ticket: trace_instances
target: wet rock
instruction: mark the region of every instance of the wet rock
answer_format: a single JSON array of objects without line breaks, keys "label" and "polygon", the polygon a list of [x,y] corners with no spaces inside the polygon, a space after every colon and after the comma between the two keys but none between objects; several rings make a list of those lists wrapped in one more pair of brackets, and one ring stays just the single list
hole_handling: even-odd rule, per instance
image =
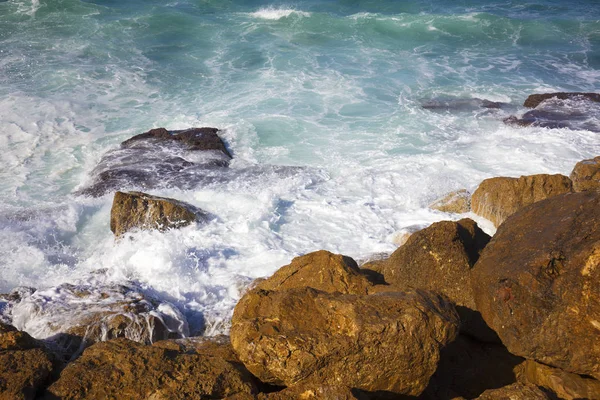
[{"label": "wet rock", "polygon": [[432,378],[426,392],[432,399],[452,398],[446,394],[451,392],[453,397],[461,397],[472,399],[482,394],[485,390],[501,388],[516,382],[515,368],[523,362],[523,358],[512,355],[501,343],[483,343],[462,334],[442,350],[438,368]]},{"label": "wet rock", "polygon": [[471,195],[466,189],[460,189],[462,190],[455,191],[448,194],[429,205],[429,208],[449,213],[466,213],[470,211],[471,207]]},{"label": "wet rock", "polygon": [[256,389],[251,376],[241,365],[225,360],[218,355],[213,355],[211,351],[194,351],[182,352],[155,346],[149,346],[123,339],[116,339],[111,341],[98,343],[88,348],[78,359],[67,366],[57,381],[49,387],[48,394],[62,399],[103,398],[134,399],[175,399],[222,398],[239,393],[255,393]]},{"label": "wet rock", "polygon": [[424,390],[438,363],[440,349],[454,339],[458,331],[459,319],[451,303],[443,296],[423,291],[412,291],[405,293],[385,293],[368,296],[325,292],[308,287],[273,291],[255,289],[247,293],[236,306],[232,320],[231,339],[233,347],[248,370],[264,382],[277,385],[293,386],[299,384],[342,385],[370,392],[417,395]]},{"label": "wet rock", "polygon": [[34,399],[37,393],[48,381],[54,369],[52,356],[44,349],[43,345],[24,332],[19,331],[15,328],[6,324],[0,324],[0,399]]},{"label": "wet rock", "polygon": [[578,192],[589,190],[600,190],[600,156],[599,156],[592,159],[584,160],[577,163],[570,175],[570,178],[573,183],[573,189]]},{"label": "wet rock", "polygon": [[366,264],[363,268],[372,270],[383,275],[388,287],[377,287],[373,290],[401,291],[411,288],[439,291],[449,297],[456,305],[461,318],[461,330],[486,341],[496,341],[497,337],[485,324],[476,310],[471,284],[470,271],[491,238],[479,228],[475,222],[469,219],[463,219],[457,222],[449,221],[438,222],[414,234],[386,260]]},{"label": "wet rock", "polygon": [[446,98],[437,98],[426,101],[422,103],[422,108],[433,111],[452,111],[457,112],[472,111],[480,109],[498,109],[508,104],[499,102],[495,102],[483,99],[475,98],[460,98],[448,97]]},{"label": "wet rock", "polygon": [[523,207],[556,195],[572,192],[572,182],[568,177],[559,174],[553,175],[541,174],[539,175],[523,176],[519,178],[497,177],[484,180],[473,194],[472,199],[472,209],[474,213],[488,219],[497,227],[508,217]]},{"label": "wet rock", "polygon": [[596,102],[600,102],[600,94],[594,93],[560,92],[555,93],[535,94],[528,96],[523,105],[528,108],[534,108],[544,101],[554,98],[562,100],[577,98],[582,98],[591,101]]},{"label": "wet rock", "polygon": [[528,206],[507,219],[501,226],[482,254],[472,271],[472,280],[476,306],[486,321],[498,334],[511,353],[571,372],[600,378],[600,293],[598,289],[600,278],[600,192],[582,192],[557,196]]},{"label": "wet rock", "polygon": [[526,385],[518,383],[513,384],[502,388],[489,390],[486,391],[476,399],[480,400],[548,400],[551,398],[535,385]]},{"label": "wet rock", "polygon": [[121,236],[126,232],[133,229],[155,229],[163,231],[170,229],[174,229],[186,226],[198,220],[207,218],[207,214],[193,206],[174,199],[159,197],[140,192],[132,192],[126,193],[120,192],[116,192],[112,205],[110,225],[111,230],[117,237]]},{"label": "wet rock", "polygon": [[12,310],[13,322],[16,326],[29,332],[36,337],[47,341],[52,350],[66,359],[76,356],[86,347],[97,342],[122,337],[148,344],[161,340],[188,335],[188,327],[185,317],[173,305],[144,294],[136,286],[114,285],[76,285],[64,284],[44,291],[39,290],[14,305]]},{"label": "wet rock", "polygon": [[600,399],[600,381],[591,378],[569,373],[560,369],[541,364],[531,360],[527,360],[516,368],[517,379],[524,384],[532,384],[543,388],[552,393],[561,399],[571,400],[580,399]]},{"label": "wet rock", "polygon": [[168,131],[162,127],[133,137],[121,143],[119,148],[106,153],[92,172],[93,184],[80,190],[76,194],[95,197],[102,196],[108,192],[133,188],[145,190],[168,187],[176,187],[184,189],[215,180],[227,169],[231,156],[218,134],[217,128],[193,128],[181,131]]},{"label": "wet rock", "polygon": [[256,283],[255,289],[272,290],[283,290],[287,289],[309,287],[330,293],[338,292],[348,294],[367,294],[368,290],[373,284],[358,267],[357,263],[349,257],[324,251],[318,251],[294,258],[291,264],[282,267],[269,278]]}]

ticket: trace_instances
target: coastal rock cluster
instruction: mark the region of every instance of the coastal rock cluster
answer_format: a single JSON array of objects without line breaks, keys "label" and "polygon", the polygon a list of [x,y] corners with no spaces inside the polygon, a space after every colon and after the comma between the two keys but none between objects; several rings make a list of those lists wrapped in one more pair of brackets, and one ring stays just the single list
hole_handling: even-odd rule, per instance
[{"label": "coastal rock cluster", "polygon": [[[578,163],[569,177],[558,175],[489,178],[471,194],[464,190],[449,194],[430,206],[448,214],[472,212],[490,220],[499,229],[491,238],[471,218],[438,222],[415,232],[389,257],[360,265],[349,257],[322,250],[300,256],[268,278],[256,280],[245,292],[232,315],[230,337],[190,337],[184,317],[173,307],[125,287],[88,291],[68,286],[61,289],[74,300],[97,296],[98,303],[107,299],[103,292],[116,291],[121,297],[104,312],[85,306],[73,326],[52,328],[71,341],[58,350],[55,342],[38,340],[8,324],[0,323],[0,399],[215,399],[250,400],[317,399],[600,399],[600,157]],[[211,154],[199,164],[174,157],[176,175],[182,179],[193,170],[226,169],[231,156],[214,128],[196,128],[184,131],[153,130],[121,143],[121,148],[104,157],[91,185],[79,193],[94,196],[115,191],[110,227],[117,238],[134,229],[174,229],[206,220],[208,214],[184,203],[139,192],[123,192],[131,186],[130,174],[141,162],[131,151],[144,153],[149,146],[157,146],[165,152],[197,151]],[[19,299],[15,291],[15,306],[43,312],[43,294]],[[135,189],[156,188],[154,178],[141,181]],[[561,96],[540,96],[532,107]],[[585,95],[586,101],[598,101],[597,97]]]}]

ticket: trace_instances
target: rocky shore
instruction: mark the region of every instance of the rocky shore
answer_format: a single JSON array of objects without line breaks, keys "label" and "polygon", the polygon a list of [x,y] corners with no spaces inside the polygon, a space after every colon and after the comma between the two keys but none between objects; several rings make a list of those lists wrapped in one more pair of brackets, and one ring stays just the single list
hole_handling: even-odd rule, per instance
[{"label": "rocky shore", "polygon": [[[360,265],[352,258],[322,250],[300,256],[268,278],[257,280],[248,288],[234,310],[229,336],[211,337],[193,336],[176,309],[130,287],[107,287],[95,293],[66,285],[60,288],[67,297],[107,303],[101,310],[89,306],[74,308],[71,326],[57,326],[53,340],[40,341],[8,324],[0,324],[0,399],[227,399],[236,400],[333,399],[600,399],[600,156],[577,163],[570,175],[541,175],[487,178],[472,194],[464,190],[449,194],[430,206],[445,212],[459,214],[470,211],[493,222],[498,231],[490,238],[471,218],[438,222],[411,234],[391,256]],[[158,172],[180,186],[226,173],[231,154],[213,127],[171,132],[159,128],[131,138],[101,160],[91,185],[78,193],[96,197],[115,190],[110,227],[119,241],[132,229],[175,229],[212,218],[207,213],[182,202],[126,189],[151,190],[165,183],[143,172],[153,161],[146,154],[149,147],[158,147],[173,160],[162,159]],[[598,101],[598,94],[558,94],[528,98],[527,107],[541,107],[548,101]],[[28,296],[28,308],[43,313],[43,300]],[[176,155],[183,150],[202,153],[193,163]],[[3,297],[12,304],[24,303],[17,291]]]}]

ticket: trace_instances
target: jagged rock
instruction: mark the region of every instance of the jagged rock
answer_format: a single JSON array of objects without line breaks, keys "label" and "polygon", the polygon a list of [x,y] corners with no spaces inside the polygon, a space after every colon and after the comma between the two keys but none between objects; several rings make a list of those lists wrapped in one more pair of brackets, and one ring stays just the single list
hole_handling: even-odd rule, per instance
[{"label": "jagged rock", "polygon": [[550,397],[544,393],[541,389],[534,385],[526,385],[518,383],[513,384],[502,388],[489,390],[485,391],[482,395],[477,398],[477,400],[550,400]]},{"label": "jagged rock", "polygon": [[524,384],[531,384],[542,387],[555,394],[558,398],[567,400],[584,399],[600,399],[600,381],[591,378],[569,373],[560,369],[541,364],[531,360],[527,360],[515,369],[518,381]]},{"label": "jagged rock", "polygon": [[[432,377],[426,392],[431,399],[451,398],[461,396],[465,398],[472,399],[482,394],[485,390],[501,388],[516,382],[515,368],[523,362],[523,358],[512,355],[501,343],[483,343],[462,334],[442,350],[438,368]],[[445,395],[452,392],[451,396]]]},{"label": "jagged rock", "polygon": [[570,178],[573,183],[573,189],[578,192],[589,190],[600,190],[600,156],[599,156],[592,159],[584,160],[577,163],[570,175]]},{"label": "jagged rock", "polygon": [[25,332],[19,331],[12,326],[0,323],[0,399],[34,399],[38,390],[46,384],[54,369],[53,360],[50,354],[44,349],[42,344],[34,339]]},{"label": "jagged rock", "polygon": [[207,217],[205,213],[191,205],[179,201],[174,199],[159,197],[139,192],[132,192],[126,193],[120,192],[116,192],[113,202],[111,213],[110,227],[112,232],[117,236],[121,236],[126,232],[133,229],[152,229],[163,230],[179,228],[189,225],[199,219]]},{"label": "jagged rock", "polygon": [[321,250],[294,258],[291,264],[282,267],[269,278],[256,283],[255,288],[266,290],[283,290],[287,289],[309,287],[330,293],[337,292],[349,294],[367,294],[368,289],[374,285],[362,272],[355,261],[349,257]]},{"label": "jagged rock", "polygon": [[369,398],[358,393],[354,393],[349,387],[340,386],[314,385],[299,385],[284,389],[278,392],[266,393],[259,393],[258,395],[242,394],[238,394],[227,398],[227,400],[366,400]]},{"label": "jagged rock", "polygon": [[466,213],[470,211],[471,207],[471,195],[466,189],[462,189],[450,193],[432,203],[429,208],[449,213]]},{"label": "jagged rock", "polygon": [[[13,323],[20,328],[29,331],[36,337],[46,339],[55,352],[63,355],[65,359],[78,355],[84,348],[96,342],[122,337],[148,344],[156,341],[188,335],[188,329],[185,317],[172,305],[143,294],[141,290],[133,285],[129,286],[119,285],[108,286],[63,284],[59,286],[36,292],[13,305]],[[60,298],[60,301],[53,301],[52,298]]]},{"label": "jagged rock", "polygon": [[389,287],[376,287],[375,290],[401,291],[410,288],[415,288],[438,291],[448,296],[456,305],[461,318],[461,330],[486,341],[496,341],[497,337],[485,324],[476,310],[471,284],[470,272],[483,249],[491,238],[479,228],[475,222],[469,219],[463,219],[457,222],[449,221],[438,222],[414,234],[386,260],[371,262],[362,267],[382,274]]},{"label": "jagged rock", "polygon": [[600,102],[600,94],[594,93],[560,92],[555,93],[535,94],[530,95],[525,101],[523,105],[528,108],[534,108],[544,101],[553,98],[564,100],[575,98],[584,98],[591,101],[596,102]]},{"label": "jagged rock", "polygon": [[440,349],[455,338],[460,321],[453,306],[445,297],[425,291],[412,291],[405,293],[385,293],[368,296],[325,292],[308,287],[272,291],[254,289],[247,293],[236,306],[232,320],[231,339],[233,347],[248,370],[264,382],[277,385],[293,386],[298,384],[341,385],[372,392],[418,395],[424,390],[438,363]]},{"label": "jagged rock", "polygon": [[91,185],[78,191],[79,195],[98,197],[112,191],[136,188],[147,190],[165,187],[177,187],[183,189],[195,186],[199,183],[213,180],[227,170],[231,156],[218,134],[217,128],[193,128],[177,131],[169,131],[163,128],[158,128],[133,137],[121,143],[119,148],[106,153],[92,172],[93,180]]},{"label": "jagged rock", "polygon": [[523,207],[556,195],[572,192],[572,182],[568,177],[558,174],[554,175],[540,174],[541,175],[521,176],[520,178],[498,177],[484,180],[473,194],[471,204],[473,212],[491,221],[497,227],[508,217]]},{"label": "jagged rock", "polygon": [[502,224],[494,237],[485,249],[472,271],[472,280],[477,308],[491,328],[495,330],[511,353],[571,372],[600,378],[600,275],[600,192],[593,191],[561,195],[531,205],[519,211]]},{"label": "jagged rock", "polygon": [[123,339],[116,339],[111,341],[98,343],[85,350],[81,356],[66,367],[57,381],[49,387],[48,394],[65,400],[88,398],[149,399],[177,399],[222,398],[238,393],[255,393],[256,389],[251,376],[240,364],[228,361],[208,351],[193,351],[181,352],[156,346],[149,346]]}]

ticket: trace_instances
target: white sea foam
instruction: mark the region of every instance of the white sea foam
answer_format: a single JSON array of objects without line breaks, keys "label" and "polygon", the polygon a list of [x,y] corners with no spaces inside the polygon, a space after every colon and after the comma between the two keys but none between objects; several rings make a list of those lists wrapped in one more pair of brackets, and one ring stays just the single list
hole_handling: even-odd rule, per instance
[{"label": "white sea foam", "polygon": [[269,20],[279,20],[283,18],[287,18],[293,15],[301,17],[309,17],[311,14],[308,12],[301,11],[291,8],[278,8],[271,6],[270,7],[262,8],[255,12],[248,14],[255,18]]}]

